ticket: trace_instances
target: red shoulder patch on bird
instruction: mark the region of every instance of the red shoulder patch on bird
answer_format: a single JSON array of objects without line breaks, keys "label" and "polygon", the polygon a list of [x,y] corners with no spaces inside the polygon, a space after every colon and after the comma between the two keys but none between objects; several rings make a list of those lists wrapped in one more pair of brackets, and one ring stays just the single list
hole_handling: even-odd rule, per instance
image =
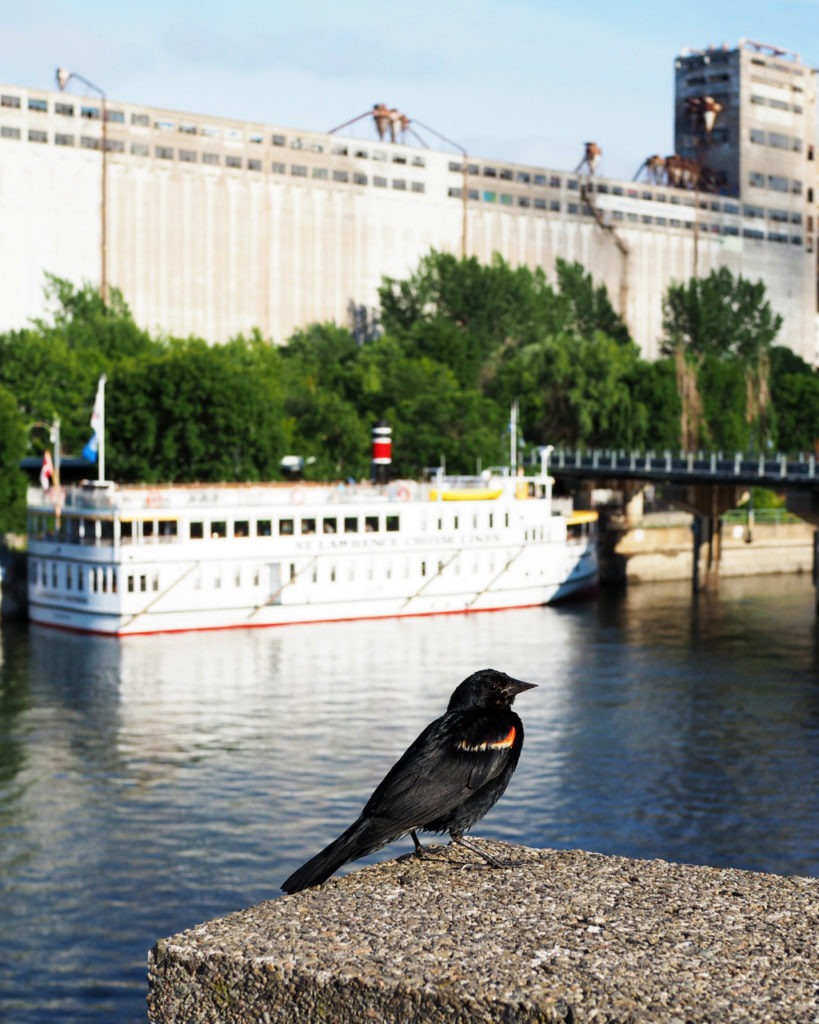
[{"label": "red shoulder patch on bird", "polygon": [[461,740],[457,746],[459,750],[470,752],[480,752],[490,750],[506,749],[512,747],[515,741],[516,735],[516,727],[512,725],[507,734],[498,740],[490,741],[486,741],[471,744],[465,740]]}]

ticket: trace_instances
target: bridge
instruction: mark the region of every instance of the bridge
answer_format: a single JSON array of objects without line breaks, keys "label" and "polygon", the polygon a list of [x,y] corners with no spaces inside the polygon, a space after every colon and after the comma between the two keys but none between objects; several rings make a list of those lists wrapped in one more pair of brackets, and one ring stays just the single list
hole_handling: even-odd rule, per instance
[{"label": "bridge", "polygon": [[706,585],[714,581],[718,573],[720,556],[720,516],[738,503],[743,491],[755,486],[785,494],[788,509],[816,527],[814,534],[814,582],[817,586],[817,611],[819,615],[819,470],[815,453],[805,453],[792,457],[778,453],[750,457],[742,452],[729,455],[717,452],[705,453],[570,449],[561,448],[550,451],[549,472],[558,480],[598,481],[601,486],[616,486],[624,491],[627,509],[637,500],[641,512],[642,490],[648,482],[672,488],[671,501],[695,515],[692,532],[693,554],[693,588],[699,589],[699,550],[702,543],[707,544]]},{"label": "bridge", "polygon": [[819,469],[815,454],[802,454],[794,458],[779,454],[772,456],[761,455],[751,458],[741,453],[726,456],[721,453],[673,453],[667,450],[658,455],[652,451],[574,450],[560,448],[552,451],[548,468],[555,476],[591,479],[650,481],[671,484],[726,484],[743,487],[756,486],[787,492],[804,491],[819,494]]}]

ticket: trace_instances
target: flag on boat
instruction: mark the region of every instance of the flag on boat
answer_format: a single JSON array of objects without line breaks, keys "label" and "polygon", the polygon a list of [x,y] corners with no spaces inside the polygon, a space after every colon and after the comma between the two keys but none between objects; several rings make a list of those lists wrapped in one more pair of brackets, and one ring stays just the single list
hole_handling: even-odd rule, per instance
[{"label": "flag on boat", "polygon": [[92,463],[97,461],[99,444],[97,433],[94,433],[82,450],[82,455],[85,460]]},{"label": "flag on boat", "polygon": [[82,453],[87,462],[97,462],[99,447],[99,435],[104,427],[104,390],[105,378],[103,374],[98,383],[98,387],[92,412],[90,422],[93,432],[92,436],[85,446]]},{"label": "flag on boat", "polygon": [[54,472],[54,468],[50,450],[46,449],[44,453],[43,461],[40,473],[40,483],[43,491],[48,491],[53,480]]}]

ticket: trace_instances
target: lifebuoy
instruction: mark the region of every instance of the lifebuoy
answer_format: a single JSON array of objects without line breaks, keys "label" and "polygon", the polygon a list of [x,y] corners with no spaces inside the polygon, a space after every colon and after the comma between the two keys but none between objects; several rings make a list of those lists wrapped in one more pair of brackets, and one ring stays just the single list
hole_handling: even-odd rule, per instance
[{"label": "lifebuoy", "polygon": [[405,501],[409,500],[410,496],[409,488],[405,485],[399,485],[397,491],[397,496],[398,500]]},{"label": "lifebuoy", "polygon": [[304,493],[301,488],[297,488],[292,492],[291,499],[291,504],[302,504],[304,501]]}]

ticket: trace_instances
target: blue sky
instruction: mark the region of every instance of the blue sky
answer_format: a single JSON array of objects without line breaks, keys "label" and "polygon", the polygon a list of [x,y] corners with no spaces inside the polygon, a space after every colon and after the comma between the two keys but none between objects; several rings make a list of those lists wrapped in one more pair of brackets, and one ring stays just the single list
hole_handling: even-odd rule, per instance
[{"label": "blue sky", "polygon": [[[135,5],[98,0],[30,0],[5,7],[0,42],[0,82],[52,88],[57,65],[72,69],[104,88],[110,98],[303,129],[330,130],[383,101],[476,155],[561,169],[572,169],[582,158],[584,141],[596,141],[604,150],[599,174],[630,179],[647,155],[672,152],[673,62],[682,49],[728,44],[747,38],[795,51],[812,67],[819,65],[819,0],[689,2],[680,5],[612,0],[410,0],[402,4],[364,0],[243,1],[215,4],[189,0],[143,0]],[[369,121],[356,128],[356,134],[370,134]]]}]

